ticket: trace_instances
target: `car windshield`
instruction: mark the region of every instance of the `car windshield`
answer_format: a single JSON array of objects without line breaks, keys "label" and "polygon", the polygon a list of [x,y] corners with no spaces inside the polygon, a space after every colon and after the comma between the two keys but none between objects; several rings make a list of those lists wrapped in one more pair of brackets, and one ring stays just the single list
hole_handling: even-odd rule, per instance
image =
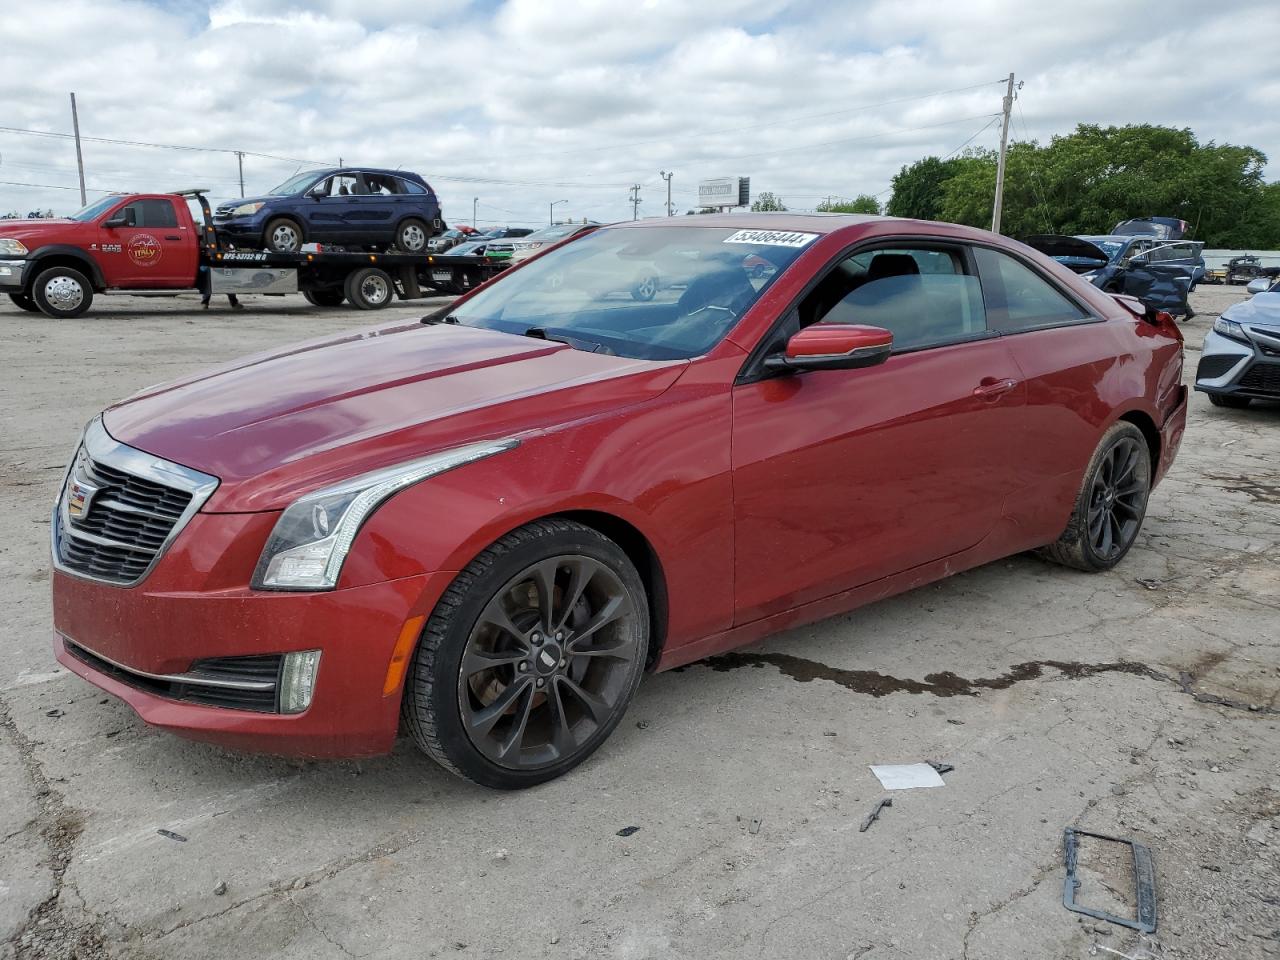
[{"label": "car windshield", "polygon": [[1113,239],[1105,237],[1089,236],[1081,236],[1077,238],[1092,244],[1102,250],[1107,256],[1109,260],[1114,260],[1119,253],[1123,250],[1128,242],[1128,240]]},{"label": "car windshield", "polygon": [[90,221],[95,219],[122,199],[118,196],[114,195],[94,201],[68,217],[69,219],[82,222]]},{"label": "car windshield", "polygon": [[317,171],[312,171],[298,174],[269,191],[269,195],[278,196],[292,195],[299,192],[311,183],[317,179]]},{"label": "car windshield", "polygon": [[561,224],[540,229],[529,234],[520,239],[530,241],[551,241],[561,239],[582,228],[583,224]]},{"label": "car windshield", "polygon": [[[704,227],[603,228],[537,258],[456,307],[447,319],[466,325],[564,341],[579,349],[653,360],[682,359],[703,355],[718,343],[767,287],[817,235],[808,233]],[[763,259],[773,270],[760,270]]]}]

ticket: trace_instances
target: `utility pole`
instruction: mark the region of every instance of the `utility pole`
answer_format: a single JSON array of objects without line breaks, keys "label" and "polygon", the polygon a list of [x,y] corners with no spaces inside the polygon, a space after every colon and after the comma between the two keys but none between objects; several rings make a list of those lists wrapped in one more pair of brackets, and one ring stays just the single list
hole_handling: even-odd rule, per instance
[{"label": "utility pole", "polygon": [[641,184],[634,184],[630,190],[631,196],[630,201],[633,206],[633,220],[638,220],[638,206],[641,201],[640,196]]},{"label": "utility pole", "polygon": [[673,216],[673,212],[671,194],[671,183],[674,173],[672,172],[660,171],[660,177],[666,180],[667,190],[667,217]]},{"label": "utility pole", "polygon": [[1011,72],[1008,77],[1006,94],[1003,101],[1003,118],[998,162],[991,231],[996,234],[1000,232],[1008,135],[1011,118],[1011,113],[1014,97],[1014,73]]},{"label": "utility pole", "polygon": [[240,197],[244,198],[245,195],[244,186],[243,167],[244,151],[236,151],[239,173],[239,179]]},{"label": "utility pole", "polygon": [[472,226],[474,231],[476,229],[477,223],[476,215],[478,203],[478,196],[473,199],[473,221]]},{"label": "utility pole", "polygon": [[70,98],[79,179],[79,186],[82,206],[87,205],[87,200],[85,184],[84,169],[75,92],[70,92]]}]

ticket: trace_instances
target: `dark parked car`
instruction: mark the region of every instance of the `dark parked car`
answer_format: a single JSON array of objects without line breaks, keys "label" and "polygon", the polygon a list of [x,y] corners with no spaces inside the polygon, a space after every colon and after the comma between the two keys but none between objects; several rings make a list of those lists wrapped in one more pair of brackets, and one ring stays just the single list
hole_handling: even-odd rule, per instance
[{"label": "dark parked car", "polygon": [[1188,293],[1204,276],[1205,266],[1201,253],[1203,243],[1191,241],[1168,241],[1137,234],[1131,235],[1079,236],[1040,235],[1027,238],[1027,244],[1052,257],[1104,291],[1134,296],[1153,308],[1188,318],[1194,315],[1187,299]]},{"label": "dark parked car", "polygon": [[281,184],[265,196],[219,204],[214,213],[214,225],[221,238],[237,246],[265,249],[276,252],[298,252],[306,242],[391,247],[412,253],[425,252],[429,239],[444,230],[439,200],[422,176],[409,172],[364,168],[342,168],[304,172]]},{"label": "dark parked car", "polygon": [[[1086,572],[1111,570],[1137,540],[1151,492],[1175,459],[1187,417],[1181,334],[1169,316],[1104,293],[1033,250],[999,235],[955,225],[877,217],[749,214],[659,218],[598,229],[525,261],[420,322],[352,333],[256,356],[141,392],[92,420],[71,462],[52,516],[54,652],[67,669],[126,701],[151,725],[232,747],[323,757],[387,753],[401,728],[448,770],[491,787],[528,787],[566,772],[592,754],[620,723],[646,671],[670,669],[1029,549]],[[612,297],[650,263],[662,265],[679,297],[633,301]],[[702,695],[700,677],[668,682],[659,701]],[[688,734],[674,714],[656,735],[675,750]]]}]

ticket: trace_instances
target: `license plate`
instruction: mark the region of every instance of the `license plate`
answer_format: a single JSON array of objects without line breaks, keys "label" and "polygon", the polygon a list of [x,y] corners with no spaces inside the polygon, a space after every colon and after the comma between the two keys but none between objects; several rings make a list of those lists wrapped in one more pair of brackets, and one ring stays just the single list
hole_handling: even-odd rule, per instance
[{"label": "license plate", "polygon": [[452,272],[447,270],[433,270],[431,273],[432,279],[436,281],[450,281],[452,278]]}]

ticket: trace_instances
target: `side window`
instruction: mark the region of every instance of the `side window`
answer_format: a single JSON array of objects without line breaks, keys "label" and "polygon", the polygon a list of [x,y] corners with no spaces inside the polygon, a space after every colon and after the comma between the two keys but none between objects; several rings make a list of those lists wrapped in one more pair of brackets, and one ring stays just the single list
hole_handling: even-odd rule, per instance
[{"label": "side window", "polygon": [[140,208],[137,225],[141,227],[162,228],[175,228],[179,225],[172,201],[165,199],[143,199],[131,205]]},{"label": "side window", "polygon": [[367,188],[367,193],[371,195],[394,195],[400,193],[399,185],[400,181],[396,177],[387,175],[366,173],[363,178]]},{"label": "side window", "polygon": [[959,251],[939,248],[893,248],[860,252],[837,265],[799,307],[801,323],[836,323],[869,325],[887,329],[894,334],[894,353],[973,338],[987,333],[979,280],[965,271],[965,262]]},{"label": "side window", "polygon": [[333,176],[327,181],[328,185],[327,195],[331,197],[343,197],[351,195],[359,195],[365,192],[364,186],[359,177],[353,174],[343,174]]},{"label": "side window", "polygon": [[421,185],[413,181],[397,178],[401,188],[400,192],[413,195],[425,195],[428,191]]},{"label": "side window", "polygon": [[1012,257],[990,249],[980,247],[975,249],[988,321],[992,329],[1005,333],[1063,325],[1089,319],[1083,310],[1032,270]]}]

